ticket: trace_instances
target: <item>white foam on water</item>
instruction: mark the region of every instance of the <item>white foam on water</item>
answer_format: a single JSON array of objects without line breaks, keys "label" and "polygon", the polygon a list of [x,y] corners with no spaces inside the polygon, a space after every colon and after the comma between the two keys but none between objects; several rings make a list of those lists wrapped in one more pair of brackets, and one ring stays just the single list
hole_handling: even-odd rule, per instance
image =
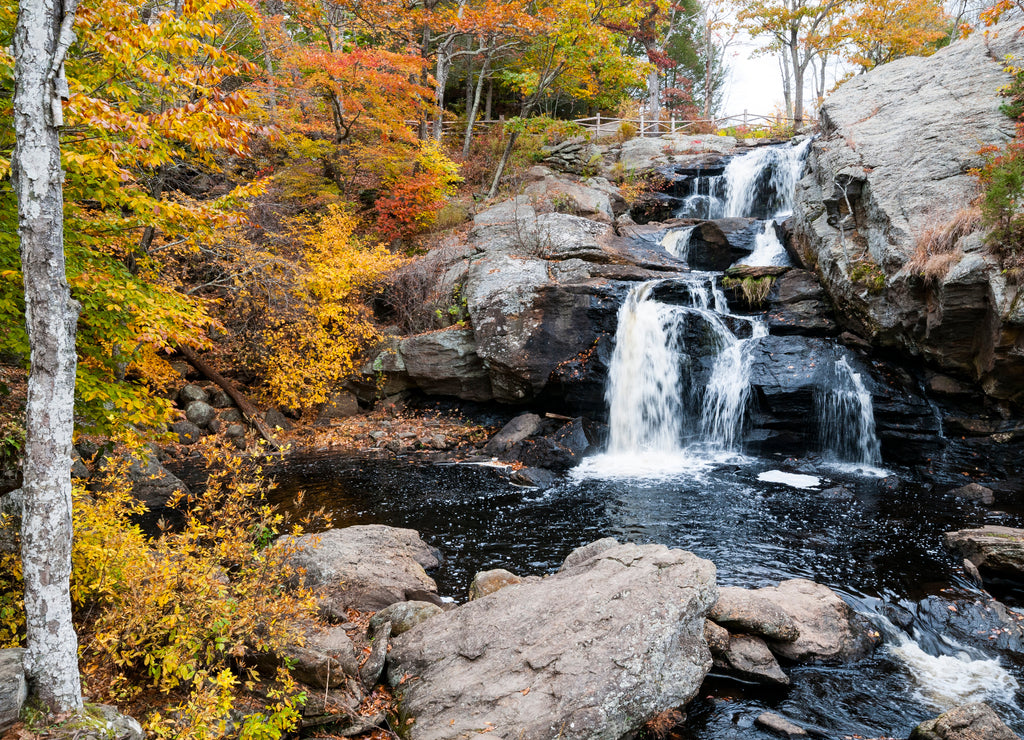
[{"label": "white foam on water", "polygon": [[965,650],[958,650],[956,654],[935,656],[924,651],[918,643],[905,633],[899,631],[888,646],[889,652],[905,665],[915,686],[915,695],[923,702],[938,711],[945,711],[963,703],[995,699],[1007,701],[1012,701],[1019,686],[1017,681],[999,662],[998,658],[974,658]]},{"label": "white foam on water", "polygon": [[790,473],[778,470],[771,470],[763,472],[758,475],[758,480],[764,482],[777,483],[800,489],[808,489],[815,488],[821,485],[821,478],[810,475]]}]

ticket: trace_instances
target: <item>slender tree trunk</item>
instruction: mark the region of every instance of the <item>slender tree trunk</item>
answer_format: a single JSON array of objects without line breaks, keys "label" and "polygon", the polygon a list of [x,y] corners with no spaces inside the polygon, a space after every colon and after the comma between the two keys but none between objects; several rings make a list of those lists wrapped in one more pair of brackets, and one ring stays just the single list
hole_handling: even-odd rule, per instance
[{"label": "slender tree trunk", "polygon": [[273,59],[265,31],[261,23],[259,34],[267,77],[268,85],[270,111],[272,116],[276,116],[277,100],[277,92],[274,77]]},{"label": "slender tree trunk", "polygon": [[463,150],[463,157],[468,157],[470,152],[473,133],[473,129],[479,109],[483,87],[489,73],[490,59],[490,54],[484,60],[477,83],[474,90],[473,98],[467,119],[467,124],[464,137]]},{"label": "slender tree trunk", "polygon": [[784,50],[779,56],[780,70],[782,74],[783,93],[786,117],[792,120],[793,116],[792,85],[792,80],[788,58],[787,54]]},{"label": "slender tree trunk", "polygon": [[799,49],[799,41],[796,28],[792,32],[789,48],[791,56],[791,64],[793,76],[793,117],[797,127],[802,126],[803,118],[804,74],[806,67],[806,60],[801,64]]},{"label": "slender tree trunk", "polygon": [[436,85],[435,92],[436,115],[433,136],[437,142],[441,142],[443,137],[443,128],[445,95],[447,82],[450,75],[453,57],[455,37],[451,36],[438,47],[435,74]]},{"label": "slender tree trunk", "polygon": [[651,120],[655,122],[655,134],[660,133],[661,99],[661,81],[660,70],[657,66],[652,64],[652,68],[648,76],[648,96]]},{"label": "slender tree trunk", "polygon": [[493,120],[493,79],[488,78],[488,82],[485,113],[485,120],[489,121]]},{"label": "slender tree trunk", "polygon": [[494,198],[497,194],[499,187],[501,177],[510,157],[515,144],[519,136],[519,131],[514,131],[510,136],[496,170],[487,198]]},{"label": "slender tree trunk", "polygon": [[14,120],[16,145],[12,163],[19,215],[19,232],[28,329],[31,351],[26,418],[27,439],[23,467],[22,559],[24,576],[27,647],[25,666],[34,693],[50,711],[65,712],[82,707],[76,636],[73,626],[69,588],[72,543],[71,488],[70,475],[76,359],[75,339],[78,304],[72,300],[66,279],[63,245],[63,199],[58,128],[62,125],[61,98],[68,93],[63,71],[63,56],[72,39],[73,0],[64,9],[58,0],[21,0],[14,39],[15,73]]}]

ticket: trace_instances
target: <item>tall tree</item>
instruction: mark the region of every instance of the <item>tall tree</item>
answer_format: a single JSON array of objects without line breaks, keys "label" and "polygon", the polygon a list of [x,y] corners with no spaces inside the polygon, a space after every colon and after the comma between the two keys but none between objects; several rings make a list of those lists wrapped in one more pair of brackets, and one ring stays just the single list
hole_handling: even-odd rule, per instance
[{"label": "tall tree", "polygon": [[28,335],[31,349],[26,418],[27,439],[23,467],[22,561],[24,578],[27,644],[26,670],[39,700],[54,713],[82,707],[76,636],[73,625],[69,590],[72,534],[70,473],[76,361],[75,340],[78,305],[71,298],[65,272],[63,241],[63,200],[59,129],[63,123],[62,100],[69,96],[63,60],[73,38],[75,0],[64,6],[57,0],[21,0],[14,39],[15,71],[14,120],[16,147],[11,168],[18,201],[18,216]]},{"label": "tall tree", "polygon": [[862,4],[838,24],[837,31],[849,49],[848,60],[861,66],[863,71],[905,56],[926,56],[934,53],[948,36],[951,20],[939,0],[873,0]]},{"label": "tall tree", "polygon": [[797,122],[803,121],[804,109],[805,74],[819,51],[819,43],[828,24],[840,14],[850,0],[754,0],[750,2],[736,0],[738,22],[754,37],[766,37],[769,41],[760,51],[780,53],[792,76],[793,116]]}]

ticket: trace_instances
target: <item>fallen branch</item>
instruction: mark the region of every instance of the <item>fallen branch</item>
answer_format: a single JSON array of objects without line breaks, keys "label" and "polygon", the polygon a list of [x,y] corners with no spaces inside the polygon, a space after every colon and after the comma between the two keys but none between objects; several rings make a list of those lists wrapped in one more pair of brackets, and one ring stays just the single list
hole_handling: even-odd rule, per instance
[{"label": "fallen branch", "polygon": [[181,346],[177,349],[194,368],[225,391],[241,411],[245,419],[257,429],[265,440],[273,446],[276,451],[280,451],[282,447],[273,436],[272,432],[261,417],[259,409],[236,387],[197,355],[190,347]]}]

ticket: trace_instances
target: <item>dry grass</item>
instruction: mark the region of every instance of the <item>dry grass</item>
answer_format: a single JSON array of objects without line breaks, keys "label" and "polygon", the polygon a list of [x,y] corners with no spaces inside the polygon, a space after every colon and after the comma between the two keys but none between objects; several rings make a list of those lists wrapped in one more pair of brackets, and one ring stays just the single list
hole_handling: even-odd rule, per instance
[{"label": "dry grass", "polygon": [[960,210],[947,222],[929,227],[920,234],[917,240],[915,252],[905,265],[906,271],[920,275],[927,283],[936,283],[942,280],[953,266],[962,259],[963,253],[956,244],[963,238],[981,228],[981,211],[977,206],[970,206]]},{"label": "dry grass", "polygon": [[648,737],[658,739],[667,737],[669,733],[680,725],[685,721],[685,716],[678,709],[669,709],[663,711],[644,724],[644,729]]}]

